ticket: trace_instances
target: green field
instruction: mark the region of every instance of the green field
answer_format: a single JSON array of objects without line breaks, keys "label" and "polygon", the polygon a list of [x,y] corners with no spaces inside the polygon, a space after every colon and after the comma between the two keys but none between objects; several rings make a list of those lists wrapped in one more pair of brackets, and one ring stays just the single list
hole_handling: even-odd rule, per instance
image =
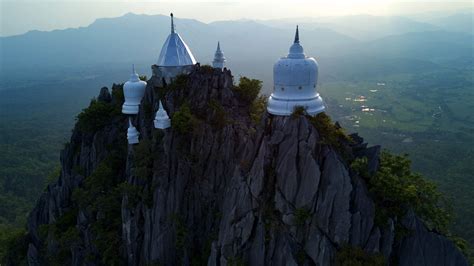
[{"label": "green field", "polygon": [[474,206],[472,202],[474,198],[474,89],[471,71],[453,73],[428,73],[421,75],[405,75],[389,76],[372,80],[363,80],[356,82],[330,82],[321,85],[320,90],[328,105],[328,112],[350,132],[358,132],[371,144],[380,144],[385,148],[400,153],[408,153],[413,161],[413,168],[438,183],[440,188],[451,201],[455,215],[452,229],[454,233],[467,239],[470,243],[474,243]]}]

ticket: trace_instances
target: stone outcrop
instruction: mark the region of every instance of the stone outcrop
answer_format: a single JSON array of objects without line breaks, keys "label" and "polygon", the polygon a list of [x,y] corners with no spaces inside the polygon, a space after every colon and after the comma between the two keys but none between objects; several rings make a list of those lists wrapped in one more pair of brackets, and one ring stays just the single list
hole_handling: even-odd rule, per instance
[{"label": "stone outcrop", "polygon": [[[148,140],[152,156],[149,175],[145,179],[136,174],[136,147],[128,146],[127,160],[118,178],[128,183],[151,191],[151,201],[147,203],[142,201],[134,202],[126,192],[122,195],[121,210],[121,260],[130,265],[175,265],[179,264],[236,265],[240,263],[251,265],[333,265],[338,251],[345,245],[356,246],[371,254],[382,253],[389,264],[395,257],[400,265],[468,265],[466,260],[450,241],[435,232],[429,232],[420,220],[412,213],[402,221],[414,233],[396,242],[394,221],[390,220],[381,228],[374,223],[375,208],[364,181],[350,170],[345,159],[331,146],[323,143],[319,133],[306,117],[276,117],[264,113],[259,124],[252,124],[248,114],[248,106],[241,101],[233,88],[233,78],[230,71],[211,70],[197,67],[188,77],[183,87],[166,90],[160,81],[149,80],[139,116],[134,118],[143,141]],[[62,170],[58,181],[47,188],[29,217],[28,228],[32,240],[27,254],[30,265],[39,265],[47,252],[54,250],[54,239],[44,240],[38,235],[40,225],[53,223],[69,209],[72,203],[71,194],[110,152],[110,146],[125,145],[126,117],[118,116],[105,127],[94,133],[85,133],[75,128],[69,145],[61,153]],[[160,97],[171,118],[183,104],[188,104],[197,121],[188,132],[179,132],[174,129],[158,130],[153,128],[153,115],[146,108],[155,107]],[[72,246],[68,262],[73,265],[102,264],[100,260],[86,263],[87,254],[97,254],[89,224],[94,219],[87,210],[79,209],[76,228],[80,231],[81,241]],[[370,171],[375,172],[378,167],[379,146],[367,148],[360,137],[353,135],[354,143],[346,146],[353,156],[367,156]],[[108,102],[118,101],[103,89],[99,98]],[[82,169],[80,174],[74,169]]]}]

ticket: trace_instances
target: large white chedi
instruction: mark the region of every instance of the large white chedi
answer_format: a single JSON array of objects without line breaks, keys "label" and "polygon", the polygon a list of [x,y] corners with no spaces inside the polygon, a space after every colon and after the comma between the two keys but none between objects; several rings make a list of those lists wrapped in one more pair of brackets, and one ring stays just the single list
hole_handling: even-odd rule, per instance
[{"label": "large white chedi", "polygon": [[164,78],[168,82],[173,78],[179,74],[188,73],[192,70],[192,66],[196,64],[196,60],[193,55],[191,51],[179,34],[175,31],[175,27],[173,19],[173,15],[171,12],[171,33],[167,38],[162,48],[158,59],[156,64],[152,66],[153,75],[160,78]]},{"label": "large white chedi", "polygon": [[267,107],[267,111],[271,114],[285,116],[291,115],[295,107],[300,106],[305,108],[308,114],[313,115],[324,111],[325,109],[322,99],[316,89],[318,76],[318,65],[315,59],[311,57],[306,57],[303,48],[300,44],[298,27],[297,26],[294,42],[290,48],[289,53],[286,57],[280,58],[274,65],[273,71],[274,79],[274,85],[273,92],[269,98]]},{"label": "large white chedi", "polygon": [[138,114],[139,110],[139,106],[142,99],[144,95],[147,84],[145,81],[140,80],[139,76],[136,72],[134,66],[129,80],[124,84],[123,88],[125,101],[122,107],[122,113],[127,114],[132,114],[130,115]]}]

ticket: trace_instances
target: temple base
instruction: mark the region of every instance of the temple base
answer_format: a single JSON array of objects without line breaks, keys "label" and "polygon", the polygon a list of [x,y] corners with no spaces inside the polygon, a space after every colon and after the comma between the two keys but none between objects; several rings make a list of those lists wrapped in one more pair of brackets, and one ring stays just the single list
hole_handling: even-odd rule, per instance
[{"label": "temple base", "polygon": [[267,106],[267,110],[270,114],[282,116],[287,116],[291,115],[296,107],[301,107],[305,108],[307,113],[310,115],[315,115],[324,111],[325,107],[322,98],[317,94],[315,98],[300,100],[292,100],[275,98],[270,95]]},{"label": "temple base", "polygon": [[171,122],[170,119],[166,119],[168,120],[154,120],[154,127],[157,129],[165,129],[170,127],[171,126]]},{"label": "temple base", "polygon": [[160,80],[163,79],[169,84],[172,82],[175,77],[181,74],[190,74],[194,67],[194,65],[172,66],[164,66],[152,65],[152,75],[155,77],[159,78]]},{"label": "temple base", "polygon": [[139,113],[139,105],[129,105],[125,103],[124,103],[122,107],[122,113],[125,114],[134,115]]}]

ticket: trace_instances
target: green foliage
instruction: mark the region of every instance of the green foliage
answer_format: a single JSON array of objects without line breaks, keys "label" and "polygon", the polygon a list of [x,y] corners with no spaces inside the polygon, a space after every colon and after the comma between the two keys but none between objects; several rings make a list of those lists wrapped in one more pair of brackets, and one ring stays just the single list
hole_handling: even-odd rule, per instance
[{"label": "green foliage", "polygon": [[406,155],[402,156],[393,155],[385,151],[381,155],[379,170],[372,176],[368,180],[368,186],[370,191],[373,195],[378,209],[383,210],[382,216],[391,215],[402,217],[409,208],[413,209],[418,216],[424,220],[428,227],[446,233],[451,216],[449,212],[444,208],[446,202],[442,194],[437,191],[436,185],[432,182],[427,180],[417,173],[413,173],[410,168],[412,164]]},{"label": "green foliage", "polygon": [[76,223],[77,219],[78,209],[74,208],[65,212],[62,216],[59,217],[55,223],[48,225],[44,225],[40,226],[39,230],[40,236],[46,237],[48,230],[57,242],[58,243],[58,247],[57,251],[46,258],[49,264],[54,265],[64,265],[64,263],[68,262],[71,256],[70,254],[71,250],[73,244],[80,241],[79,231],[76,227]]},{"label": "green foliage", "polygon": [[66,231],[70,228],[75,226],[76,225],[78,210],[79,209],[75,208],[65,212],[59,217],[55,223],[50,225],[50,229],[52,233],[55,237],[59,237],[60,236]]},{"label": "green foliage", "polygon": [[112,89],[112,98],[116,103],[116,104],[120,109],[125,100],[123,88],[123,84],[118,84],[120,85],[114,85]]},{"label": "green foliage", "polygon": [[367,157],[358,157],[353,160],[350,166],[352,170],[353,170],[357,173],[362,177],[369,178],[368,165],[368,161]]},{"label": "green foliage", "polygon": [[113,117],[120,114],[120,110],[115,106],[109,103],[104,102],[93,99],[90,104],[90,106],[82,111],[77,117],[77,126],[80,130],[93,133],[99,130],[111,122]]},{"label": "green foliage", "polygon": [[27,215],[30,210],[31,206],[28,201],[24,198],[15,196],[12,192],[0,194],[0,224],[9,225],[13,226],[14,225],[21,225],[25,224]]},{"label": "green foliage", "polygon": [[474,253],[469,244],[466,240],[460,237],[456,236],[449,236],[449,238],[457,247],[468,259],[471,263],[472,264],[474,264]]},{"label": "green foliage", "polygon": [[140,78],[139,79],[143,81],[147,81],[147,76],[146,75],[142,75],[138,77]]},{"label": "green foliage", "polygon": [[186,240],[188,234],[188,230],[186,226],[185,222],[182,216],[178,214],[174,214],[169,218],[171,219],[171,223],[174,227],[176,235],[175,236],[175,241],[176,249],[178,252],[178,258],[179,260],[183,254],[184,256],[184,251]]},{"label": "green foliage", "polygon": [[299,265],[304,265],[304,263],[306,260],[306,251],[305,253],[304,248],[299,248],[297,252],[295,257],[298,264]]},{"label": "green foliage", "polygon": [[197,120],[194,115],[193,115],[189,106],[186,102],[185,104],[181,105],[180,109],[178,111],[174,112],[172,118],[171,122],[172,128],[181,134],[187,134],[193,131],[197,123]]},{"label": "green foliage", "polygon": [[[179,74],[171,80],[170,84],[167,84],[163,87],[155,87],[154,90],[155,94],[156,94],[158,99],[163,99],[169,92],[178,90],[182,90],[187,89],[188,85],[189,77],[189,75],[185,74]],[[174,100],[174,104],[178,106],[182,104],[184,99],[181,97],[175,97]]]},{"label": "green foliage", "polygon": [[370,254],[366,252],[359,247],[354,247],[349,245],[345,245],[337,251],[336,256],[336,265],[339,266],[385,266],[385,260],[384,256],[379,253],[374,254]]},{"label": "green foliage", "polygon": [[208,104],[209,109],[212,110],[212,116],[211,125],[218,129],[222,129],[223,128],[228,124],[229,124],[229,120],[223,106],[216,100],[215,99],[211,99]]},{"label": "green foliage", "polygon": [[260,122],[261,119],[263,114],[265,113],[267,104],[267,97],[263,95],[259,96],[255,99],[250,107],[250,117],[252,121],[256,124]]},{"label": "green foliage", "polygon": [[[340,153],[343,155],[346,153],[344,144],[347,143],[352,142],[352,139],[347,135],[345,133],[343,129],[333,124],[329,116],[323,112],[318,114],[314,116],[308,116],[308,119],[317,130],[320,136],[322,144],[330,145],[336,149]],[[297,112],[301,112],[301,108],[296,108],[295,111]]]},{"label": "green foliage", "polygon": [[[152,184],[153,174],[153,161],[154,157],[151,148],[151,141],[148,139],[143,139],[139,144],[134,147],[134,157],[133,161],[134,163],[133,174],[138,178],[142,180],[147,182],[148,184]],[[139,198],[149,207],[153,207],[153,195],[155,187],[151,185],[139,190]],[[132,204],[139,199],[136,197],[129,202]],[[130,196],[135,194],[129,194]]]},{"label": "green foliage", "polygon": [[310,211],[306,208],[297,208],[294,213],[295,219],[294,217],[296,226],[297,225],[300,226],[304,225],[309,218],[311,218],[311,216]]},{"label": "green foliage", "polygon": [[211,66],[206,64],[207,65],[201,65],[200,70],[201,71],[207,74],[211,74],[214,73],[215,69]]},{"label": "green foliage", "polygon": [[294,118],[300,117],[305,115],[307,114],[306,109],[304,106],[295,106],[292,112],[291,116]]},{"label": "green foliage", "polygon": [[27,265],[26,257],[28,246],[28,237],[25,228],[17,228],[12,226],[4,225],[0,225],[0,265]]},{"label": "green foliage", "polygon": [[[95,237],[94,242],[99,251],[101,258],[91,258],[94,259],[101,259],[103,264],[110,265],[119,265],[121,258],[120,254],[121,234],[121,204],[123,188],[121,178],[118,174],[122,171],[126,163],[126,155],[124,151],[120,150],[114,150],[107,158],[103,160],[90,176],[86,177],[81,187],[77,188],[73,191],[73,200],[78,203],[79,207],[88,211],[96,219],[91,226],[91,231]],[[74,232],[70,232],[70,235],[74,236]]]},{"label": "green foliage", "polygon": [[47,176],[45,180],[45,187],[49,184],[54,182],[55,181],[59,178],[61,172],[61,168],[60,165],[57,165]]},{"label": "green foliage", "polygon": [[131,184],[125,181],[118,186],[120,190],[123,195],[127,195],[128,199],[128,204],[127,208],[131,208],[135,206],[139,203],[141,191],[141,187],[133,184]]},{"label": "green foliage", "polygon": [[[375,203],[375,223],[380,226],[385,226],[389,217],[393,218],[398,217],[398,220],[406,214],[407,210],[413,209],[418,216],[424,221],[428,228],[437,230],[439,232],[449,235],[448,226],[451,219],[451,214],[446,207],[446,201],[443,195],[437,189],[436,185],[419,174],[411,172],[411,163],[407,155],[400,156],[384,151],[381,156],[379,170],[373,175],[369,175],[367,168],[368,163],[367,158],[357,158],[351,163],[351,168],[367,181],[367,185]],[[461,238],[452,236],[451,239],[466,256],[469,256],[470,249],[466,241]],[[410,234],[411,232],[398,222],[395,224],[397,241]]]},{"label": "green foliage", "polygon": [[90,176],[87,177],[85,181],[83,186],[78,188],[73,191],[73,200],[78,204],[80,208],[86,209],[90,211],[96,211],[98,207],[94,204],[96,198],[103,193],[103,187],[112,187],[114,183],[114,170],[107,159],[101,163],[99,165]]},{"label": "green foliage", "polygon": [[262,81],[255,79],[250,79],[246,77],[240,77],[239,84],[238,86],[234,86],[234,90],[239,96],[242,100],[248,104],[251,104],[256,99],[260,92],[262,87]]},{"label": "green foliage", "polygon": [[135,176],[144,180],[148,180],[152,174],[153,158],[151,147],[151,141],[148,139],[143,139],[139,144],[134,146],[134,157],[133,161],[135,167],[133,173]]},{"label": "green foliage", "polygon": [[188,79],[188,75],[184,74],[180,74],[175,77],[169,85],[167,85],[166,89],[170,91],[180,89],[184,89],[187,87]]}]

